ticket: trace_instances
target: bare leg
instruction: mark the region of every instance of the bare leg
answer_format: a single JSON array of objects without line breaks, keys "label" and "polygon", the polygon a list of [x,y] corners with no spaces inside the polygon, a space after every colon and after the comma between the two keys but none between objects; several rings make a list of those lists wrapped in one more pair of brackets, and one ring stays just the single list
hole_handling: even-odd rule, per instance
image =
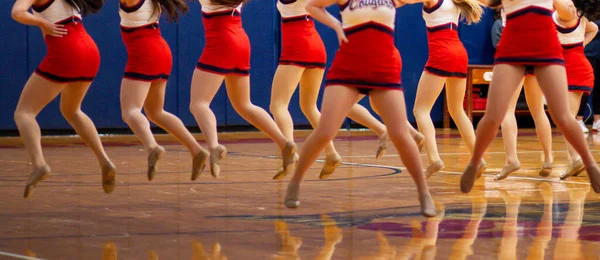
[{"label": "bare leg", "polygon": [[[431,166],[427,168],[426,175],[430,176],[444,167],[438,152],[435,135],[436,135],[435,128],[430,116],[432,108],[443,89],[446,80],[445,78],[433,75],[426,72],[423,72],[421,76],[417,90],[413,112],[418,125],[419,130],[425,137],[425,147]],[[461,111],[462,109],[462,102],[461,104]]]},{"label": "bare leg", "polygon": [[588,173],[592,187],[596,193],[600,193],[600,170],[589,150],[587,143],[580,127],[569,109],[569,104],[567,96],[567,84],[565,67],[557,65],[551,65],[553,66],[536,67],[536,77],[545,96],[548,102],[548,107],[553,120],[558,127],[562,132],[565,138],[580,155]]},{"label": "bare leg", "polygon": [[[314,128],[318,127],[321,115],[317,107],[317,100],[319,91],[323,76],[324,70],[320,69],[307,69],[302,76],[300,83],[300,106],[302,111]],[[342,159],[334,147],[333,142],[329,142],[325,148],[326,157],[324,166],[320,174],[320,179],[325,179],[329,177],[342,162]]]},{"label": "bare leg", "polygon": [[289,167],[295,162],[296,145],[292,141],[287,139],[282,133],[275,122],[265,110],[251,103],[250,94],[250,85],[249,76],[239,76],[229,75],[225,79],[228,97],[235,111],[246,120],[261,131],[267,134],[279,147],[282,152],[282,168],[286,174],[293,167]]},{"label": "bare leg", "polygon": [[[379,137],[379,144],[378,149],[376,153],[376,159],[381,158],[385,153],[387,149],[387,145],[389,142],[389,137],[387,131],[386,126],[374,117],[371,114],[365,107],[357,103],[352,107],[348,113],[348,117],[362,125],[367,127],[376,133]],[[361,100],[366,96],[360,94],[357,102]],[[377,112],[371,103],[373,109],[377,114]]]},{"label": "bare leg", "polygon": [[148,95],[152,83],[127,79],[123,79],[122,81],[120,98],[122,118],[128,125],[133,132],[141,141],[148,153],[147,178],[152,181],[157,171],[157,162],[163,157],[165,150],[163,147],[158,145],[150,128],[150,124],[147,118],[143,115],[141,110]]},{"label": "bare leg", "polygon": [[521,197],[518,195],[515,196],[511,195],[506,191],[502,191],[502,197],[504,201],[506,210],[506,214],[505,221],[503,227],[503,236],[500,243],[498,253],[498,259],[516,259],[516,253],[518,241],[518,236],[517,232],[518,226],[518,217],[519,209],[521,202]]},{"label": "bare leg", "polygon": [[153,82],[144,104],[144,110],[149,119],[172,135],[187,148],[193,158],[194,158],[192,170],[192,180],[195,180],[204,168],[209,152],[201,147],[179,118],[172,114],[164,110],[164,105],[166,86],[166,81]]},{"label": "bare leg", "polygon": [[543,94],[535,77],[526,77],[524,87],[527,103],[535,124],[536,132],[544,154],[544,163],[539,175],[547,177],[551,174],[553,165],[552,142],[552,131],[550,123],[543,104]]},{"label": "bare leg", "polygon": [[299,206],[299,191],[300,185],[306,173],[312,164],[318,157],[320,153],[331,140],[336,136],[343,121],[351,107],[355,104],[358,97],[358,93],[357,89],[343,86],[330,86],[325,89],[322,104],[322,110],[321,119],[318,126],[309,136],[300,150],[299,157],[293,178],[288,186],[287,194],[284,201],[285,205],[290,208],[295,208]]},{"label": "bare leg", "polygon": [[[220,174],[220,166],[219,161],[226,157],[227,151],[225,147],[219,144],[218,139],[216,118],[213,111],[211,110],[210,105],[221,85],[224,79],[224,76],[196,69],[194,72],[191,85],[190,110],[198,124],[204,136],[209,148],[210,154],[209,160],[211,168],[211,175],[216,178],[218,178]],[[193,175],[191,179],[195,179]]]},{"label": "bare leg", "polygon": [[33,73],[27,82],[22,92],[14,114],[14,118],[25,147],[33,164],[33,171],[30,175],[27,184],[24,195],[25,198],[29,197],[37,184],[40,181],[49,177],[51,171],[47,164],[43,155],[41,144],[41,131],[39,125],[36,120],[36,117],[43,108],[58,95],[65,85],[52,82],[45,79]]},{"label": "bare leg", "polygon": [[[567,141],[566,143],[567,149],[568,153],[567,153],[569,160],[570,164],[568,168],[565,173],[560,176],[561,179],[565,179],[571,176],[577,176],[584,170],[584,166],[580,156]],[[569,109],[571,114],[575,116],[578,112],[582,94],[581,92],[569,92],[568,97],[569,101]]]},{"label": "bare leg", "polygon": [[516,107],[522,86],[524,82],[521,82],[517,90],[513,95],[510,101],[510,105],[507,113],[502,122],[501,127],[502,138],[504,146],[505,156],[505,164],[503,168],[500,173],[495,176],[495,180],[501,180],[506,178],[512,173],[520,169],[521,165],[518,158],[517,152],[517,148],[518,128],[516,119],[515,114]]},{"label": "bare leg", "polygon": [[474,131],[473,124],[469,119],[466,114],[465,110],[463,108],[463,103],[465,94],[466,86],[466,79],[448,78],[446,82],[447,86],[446,91],[446,95],[448,102],[448,107],[449,113],[452,118],[456,124],[462,138],[470,152],[472,152],[474,148],[475,142],[475,135]]},{"label": "bare leg", "polygon": [[199,70],[195,70],[193,76],[191,86],[191,91],[190,110],[197,122],[206,140],[210,151],[212,151],[219,146],[217,132],[217,126],[216,118],[213,112],[210,108],[210,105],[221,85],[223,81],[224,76],[211,73]]},{"label": "bare leg", "polygon": [[[294,123],[289,111],[290,101],[299,83],[305,69],[297,66],[285,65],[279,65],[274,76],[272,86],[270,107],[270,111],[279,128],[287,139],[293,140]],[[317,93],[320,87],[320,83],[317,87]]]},{"label": "bare leg", "polygon": [[552,240],[553,218],[552,217],[553,198],[552,187],[549,183],[543,182],[539,187],[541,188],[541,192],[544,202],[544,206],[542,219],[538,225],[535,238],[530,247],[529,252],[527,259],[535,260],[538,259],[545,259],[545,251],[547,248],[548,243]]},{"label": "bare leg", "polygon": [[416,184],[419,195],[419,201],[421,205],[421,213],[427,217],[432,217],[436,215],[436,209],[430,194],[428,185],[422,170],[420,155],[416,144],[411,137],[409,132],[403,91],[391,90],[373,90],[370,97],[375,105],[381,113],[381,116],[388,129],[389,136],[399,152],[401,161],[403,162],[410,174]]},{"label": "bare leg", "polygon": [[100,164],[102,171],[102,182],[105,193],[111,193],[114,189],[116,181],[116,169],[115,167],[106,154],[95,126],[91,119],[81,110],[81,104],[92,82],[77,82],[66,85],[61,94],[60,105],[60,109],[63,116],[69,123],[83,140],[92,150],[96,156]]},{"label": "bare leg", "polygon": [[500,76],[493,77],[489,89],[488,96],[493,97],[488,100],[486,112],[478,125],[476,133],[476,141],[474,150],[470,161],[461,178],[461,191],[465,193],[471,192],[474,182],[478,175],[482,173],[484,169],[481,165],[482,158],[485,151],[489,145],[496,136],[497,131],[506,114],[511,99],[518,88],[525,71],[524,67],[501,64],[494,66],[493,73]]}]

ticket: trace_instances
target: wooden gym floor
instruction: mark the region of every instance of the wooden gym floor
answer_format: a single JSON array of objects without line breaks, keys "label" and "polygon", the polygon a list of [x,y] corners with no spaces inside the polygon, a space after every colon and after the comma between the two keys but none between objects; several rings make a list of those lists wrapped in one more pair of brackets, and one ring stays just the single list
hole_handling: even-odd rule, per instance
[{"label": "wooden gym floor", "polygon": [[[335,143],[345,162],[328,181],[317,179],[322,162],[315,163],[302,187],[301,207],[295,210],[287,209],[281,203],[288,183],[270,180],[278,168],[277,147],[258,133],[222,134],[222,140],[231,153],[222,163],[222,178],[213,180],[208,170],[195,182],[190,181],[191,158],[185,148],[164,136],[159,137],[167,149],[154,182],[147,182],[145,171],[147,154],[132,136],[104,136],[107,151],[118,168],[118,184],[114,194],[106,195],[101,190],[99,167],[90,151],[78,138],[45,138],[45,154],[54,173],[51,179],[40,183],[30,200],[22,200],[23,189],[30,170],[26,153],[16,137],[0,139],[0,259],[220,259],[220,255],[232,259],[419,259],[594,259],[600,259],[600,197],[590,191],[586,176],[559,181],[557,176],[566,168],[565,146],[559,132],[554,136],[555,168],[552,178],[544,179],[536,175],[541,163],[540,147],[532,130],[522,130],[519,139],[519,154],[523,169],[505,181],[495,182],[493,176],[502,166],[504,158],[501,138],[495,139],[486,156],[490,169],[469,196],[460,193],[458,181],[469,155],[457,132],[440,130],[438,138],[439,149],[447,168],[429,180],[434,197],[444,213],[429,220],[420,216],[414,185],[391,145],[386,156],[379,160],[374,159],[378,141],[369,132],[341,131]],[[600,136],[589,135],[590,146],[598,160]],[[298,133],[300,146],[306,131]]]}]

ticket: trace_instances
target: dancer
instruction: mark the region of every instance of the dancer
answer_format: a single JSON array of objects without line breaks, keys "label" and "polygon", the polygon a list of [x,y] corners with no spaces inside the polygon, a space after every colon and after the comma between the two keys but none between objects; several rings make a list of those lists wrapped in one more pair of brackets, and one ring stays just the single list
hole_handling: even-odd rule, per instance
[{"label": "dancer", "polygon": [[[517,144],[518,128],[515,114],[517,102],[522,89],[524,89],[527,105],[535,124],[536,133],[544,154],[544,162],[539,173],[540,176],[547,177],[552,173],[553,167],[552,140],[552,131],[550,122],[546,113],[543,100],[544,98],[532,68],[526,70],[525,75],[511,99],[508,111],[501,125],[501,130],[505,153],[505,164],[500,173],[495,176],[494,180],[501,180],[506,178],[512,173],[520,169],[521,165],[517,153]],[[497,46],[501,36],[502,28],[505,26],[506,16],[502,9],[500,12],[500,29],[493,33],[492,40],[495,48]]]},{"label": "dancer", "polygon": [[[305,9],[316,19],[335,30],[341,45],[327,76],[327,86],[323,97],[322,118],[316,129],[307,139],[300,152],[300,157],[293,177],[288,187],[284,202],[287,207],[294,208],[299,207],[300,184],[306,172],[322,150],[335,136],[350,108],[355,104],[359,94],[370,94],[370,99],[382,118],[391,140],[396,146],[401,158],[416,184],[422,214],[429,217],[436,216],[436,209],[423,173],[417,146],[410,136],[400,76],[402,64],[400,55],[394,44],[394,31],[396,8],[395,2],[391,0],[360,2],[356,0],[309,0]],[[340,4],[341,22],[331,15],[325,8],[336,3]]]},{"label": "dancer", "polygon": [[[184,13],[189,9],[184,0],[122,0],[120,4],[121,30],[123,40],[128,52],[128,60],[121,86],[121,106],[123,119],[138,137],[149,153],[147,175],[149,181],[154,178],[157,168],[157,161],[165,154],[165,149],[157,143],[152,133],[148,119],[163,128],[186,146],[191,154],[193,161],[191,179],[195,181],[203,169],[209,153],[199,145],[192,135],[185,127],[179,118],[164,110],[164,103],[166,86],[172,67],[172,58],[170,48],[161,35],[159,27],[159,21],[161,10],[166,11],[170,20],[176,21],[180,13]],[[142,107],[149,119],[141,113]]]},{"label": "dancer", "polygon": [[[595,5],[588,0],[558,0],[553,4],[556,10],[553,15],[553,19],[557,29],[560,42],[562,45],[565,62],[569,93],[568,96],[570,114],[575,118],[578,112],[583,93],[589,94],[593,88],[594,84],[594,72],[590,63],[586,58],[584,52],[584,46],[588,44],[596,35],[598,28],[595,23],[588,21],[586,17],[600,17],[600,2]],[[569,167],[559,178],[565,179],[571,176],[578,176],[584,169],[583,161],[579,155],[567,141],[568,156],[570,161]]]},{"label": "dancer", "polygon": [[496,7],[502,4],[507,16],[506,26],[497,49],[492,81],[489,88],[488,101],[486,113],[478,124],[475,148],[472,157],[461,178],[461,191],[465,193],[470,192],[476,179],[485,169],[481,159],[485,150],[496,136],[497,130],[506,114],[510,101],[519,85],[527,67],[534,67],[536,77],[547,100],[549,109],[554,122],[561,130],[569,142],[581,156],[590,177],[590,182],[596,192],[600,192],[600,171],[589,151],[586,141],[573,115],[569,114],[567,94],[567,82],[563,59],[558,38],[552,17],[553,0],[508,1],[493,0],[488,4],[492,7]]},{"label": "dancer", "polygon": [[[14,5],[11,14],[14,20],[26,25],[37,26],[41,28],[47,47],[47,55],[26,83],[16,108],[14,118],[33,165],[34,169],[29,178],[24,193],[25,198],[30,196],[39,182],[50,177],[51,171],[42,153],[40,128],[35,118],[44,107],[57,96],[61,93],[60,108],[62,115],[93,151],[102,169],[102,185],[105,193],[111,193],[115,188],[116,168],[106,154],[94,124],[91,120],[81,109],[81,104],[99,68],[100,58],[96,44],[86,31],[82,23],[82,16],[98,12],[103,6],[103,0],[17,0]],[[29,8],[33,9],[33,14],[28,12]]]},{"label": "dancer", "polygon": [[219,161],[226,156],[227,152],[226,148],[218,143],[215,113],[210,108],[210,104],[224,80],[228,96],[234,109],[246,120],[273,139],[281,150],[283,159],[282,168],[284,172],[288,172],[295,160],[296,147],[295,143],[284,136],[268,113],[261,108],[251,103],[250,96],[250,82],[249,78],[250,60],[250,44],[247,35],[242,27],[241,14],[241,5],[245,0],[200,0],[203,14],[203,21],[206,37],[206,44],[192,77],[190,110],[197,122],[207,142],[211,154],[209,158],[213,177],[218,178],[220,171]]},{"label": "dancer", "polygon": [[430,115],[433,107],[441,92],[446,84],[446,95],[449,114],[455,122],[463,140],[468,148],[472,152],[475,141],[475,135],[472,123],[467,116],[463,108],[464,97],[465,93],[468,62],[467,52],[458,36],[458,25],[461,15],[469,24],[479,22],[483,13],[483,7],[475,0],[399,0],[403,3],[411,3],[424,2],[423,17],[426,24],[428,37],[429,57],[428,61],[421,76],[417,90],[413,111],[418,125],[418,129],[425,137],[425,146],[430,165],[426,168],[426,174],[428,178],[444,168],[445,166],[438,153],[435,135],[436,131]]},{"label": "dancer", "polygon": [[[317,126],[321,116],[316,104],[326,64],[326,50],[310,16],[305,10],[306,0],[277,0],[277,7],[282,17],[282,49],[278,67],[273,80],[270,109],[279,128],[289,140],[293,140],[293,121],[288,109],[291,98],[296,88],[300,83],[300,108],[313,127]],[[389,139],[385,126],[372,116],[367,109],[356,103],[349,112],[349,117],[355,121],[370,128],[379,136],[380,140],[376,158],[380,158],[385,152]],[[326,157],[324,166],[320,174],[320,179],[326,179],[341,164],[342,159],[336,150],[332,141],[325,148]],[[280,179],[285,176],[279,173],[273,179]]]}]

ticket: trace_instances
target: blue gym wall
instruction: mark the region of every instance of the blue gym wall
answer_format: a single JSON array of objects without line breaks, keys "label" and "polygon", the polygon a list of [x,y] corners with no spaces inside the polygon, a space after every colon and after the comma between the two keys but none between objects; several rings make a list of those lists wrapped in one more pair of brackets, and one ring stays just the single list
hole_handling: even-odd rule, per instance
[{"label": "blue gym wall", "polygon": [[[84,19],[86,28],[99,47],[101,55],[101,65],[99,73],[84,101],[83,109],[92,119],[98,128],[126,128],[120,116],[119,103],[119,91],[121,78],[126,62],[126,51],[122,42],[119,28],[118,1],[110,0],[99,14],[89,16]],[[12,116],[22,89],[29,76],[43,58],[46,50],[39,28],[23,26],[12,20],[10,14],[13,1],[0,1],[0,31],[4,32],[0,45],[0,81],[3,90],[0,99],[0,130],[12,130],[16,129]],[[189,126],[197,126],[189,110],[190,86],[193,70],[205,42],[199,3],[190,1],[190,12],[179,20],[179,24],[161,22],[162,34],[170,46],[174,57],[174,66],[167,90],[165,108],[169,111],[176,114]],[[260,0],[252,0],[244,7],[243,14],[244,26],[252,43],[251,96],[254,103],[268,110],[272,77],[275,71],[279,54],[279,15],[272,1]],[[396,42],[403,59],[403,70],[402,75],[410,121],[414,121],[411,111],[418,81],[427,58],[427,45],[425,25],[421,17],[421,5],[409,5],[398,10]],[[471,64],[488,64],[492,62],[493,51],[489,32],[494,19],[491,13],[488,9],[485,17],[479,24],[471,26],[461,25],[458,32],[468,51]],[[227,100],[225,89],[221,88],[212,105],[220,126],[236,126],[249,124],[237,115]],[[43,129],[71,129],[60,115],[57,98],[37,117]],[[327,46],[329,65],[338,46],[337,38],[333,31],[318,23],[317,28]],[[290,110],[297,124],[309,124],[300,111],[297,92],[292,99]],[[441,97],[432,112],[432,117],[436,122],[442,119]],[[337,16],[337,7],[329,9]],[[360,102],[368,107],[368,99]]]}]

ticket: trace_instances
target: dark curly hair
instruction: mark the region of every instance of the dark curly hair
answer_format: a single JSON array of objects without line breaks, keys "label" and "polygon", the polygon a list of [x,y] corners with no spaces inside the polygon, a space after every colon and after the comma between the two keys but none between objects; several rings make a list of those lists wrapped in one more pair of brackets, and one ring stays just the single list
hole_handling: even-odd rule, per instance
[{"label": "dark curly hair", "polygon": [[88,14],[97,13],[103,6],[105,1],[103,0],[66,0],[67,3],[71,6],[79,11],[83,16],[87,16]]},{"label": "dark curly hair", "polygon": [[155,7],[155,10],[163,10],[167,13],[167,17],[169,21],[177,21],[180,15],[184,15],[189,9],[189,7],[186,2],[186,0],[153,0],[153,3]]},{"label": "dark curly hair", "polygon": [[585,17],[589,20],[591,21],[595,21],[600,19],[600,0],[572,0],[574,4],[574,5],[578,11],[580,16],[584,16]]},{"label": "dark curly hair", "polygon": [[211,0],[211,3],[216,5],[223,6],[232,7],[236,7],[248,1],[246,0]]}]

